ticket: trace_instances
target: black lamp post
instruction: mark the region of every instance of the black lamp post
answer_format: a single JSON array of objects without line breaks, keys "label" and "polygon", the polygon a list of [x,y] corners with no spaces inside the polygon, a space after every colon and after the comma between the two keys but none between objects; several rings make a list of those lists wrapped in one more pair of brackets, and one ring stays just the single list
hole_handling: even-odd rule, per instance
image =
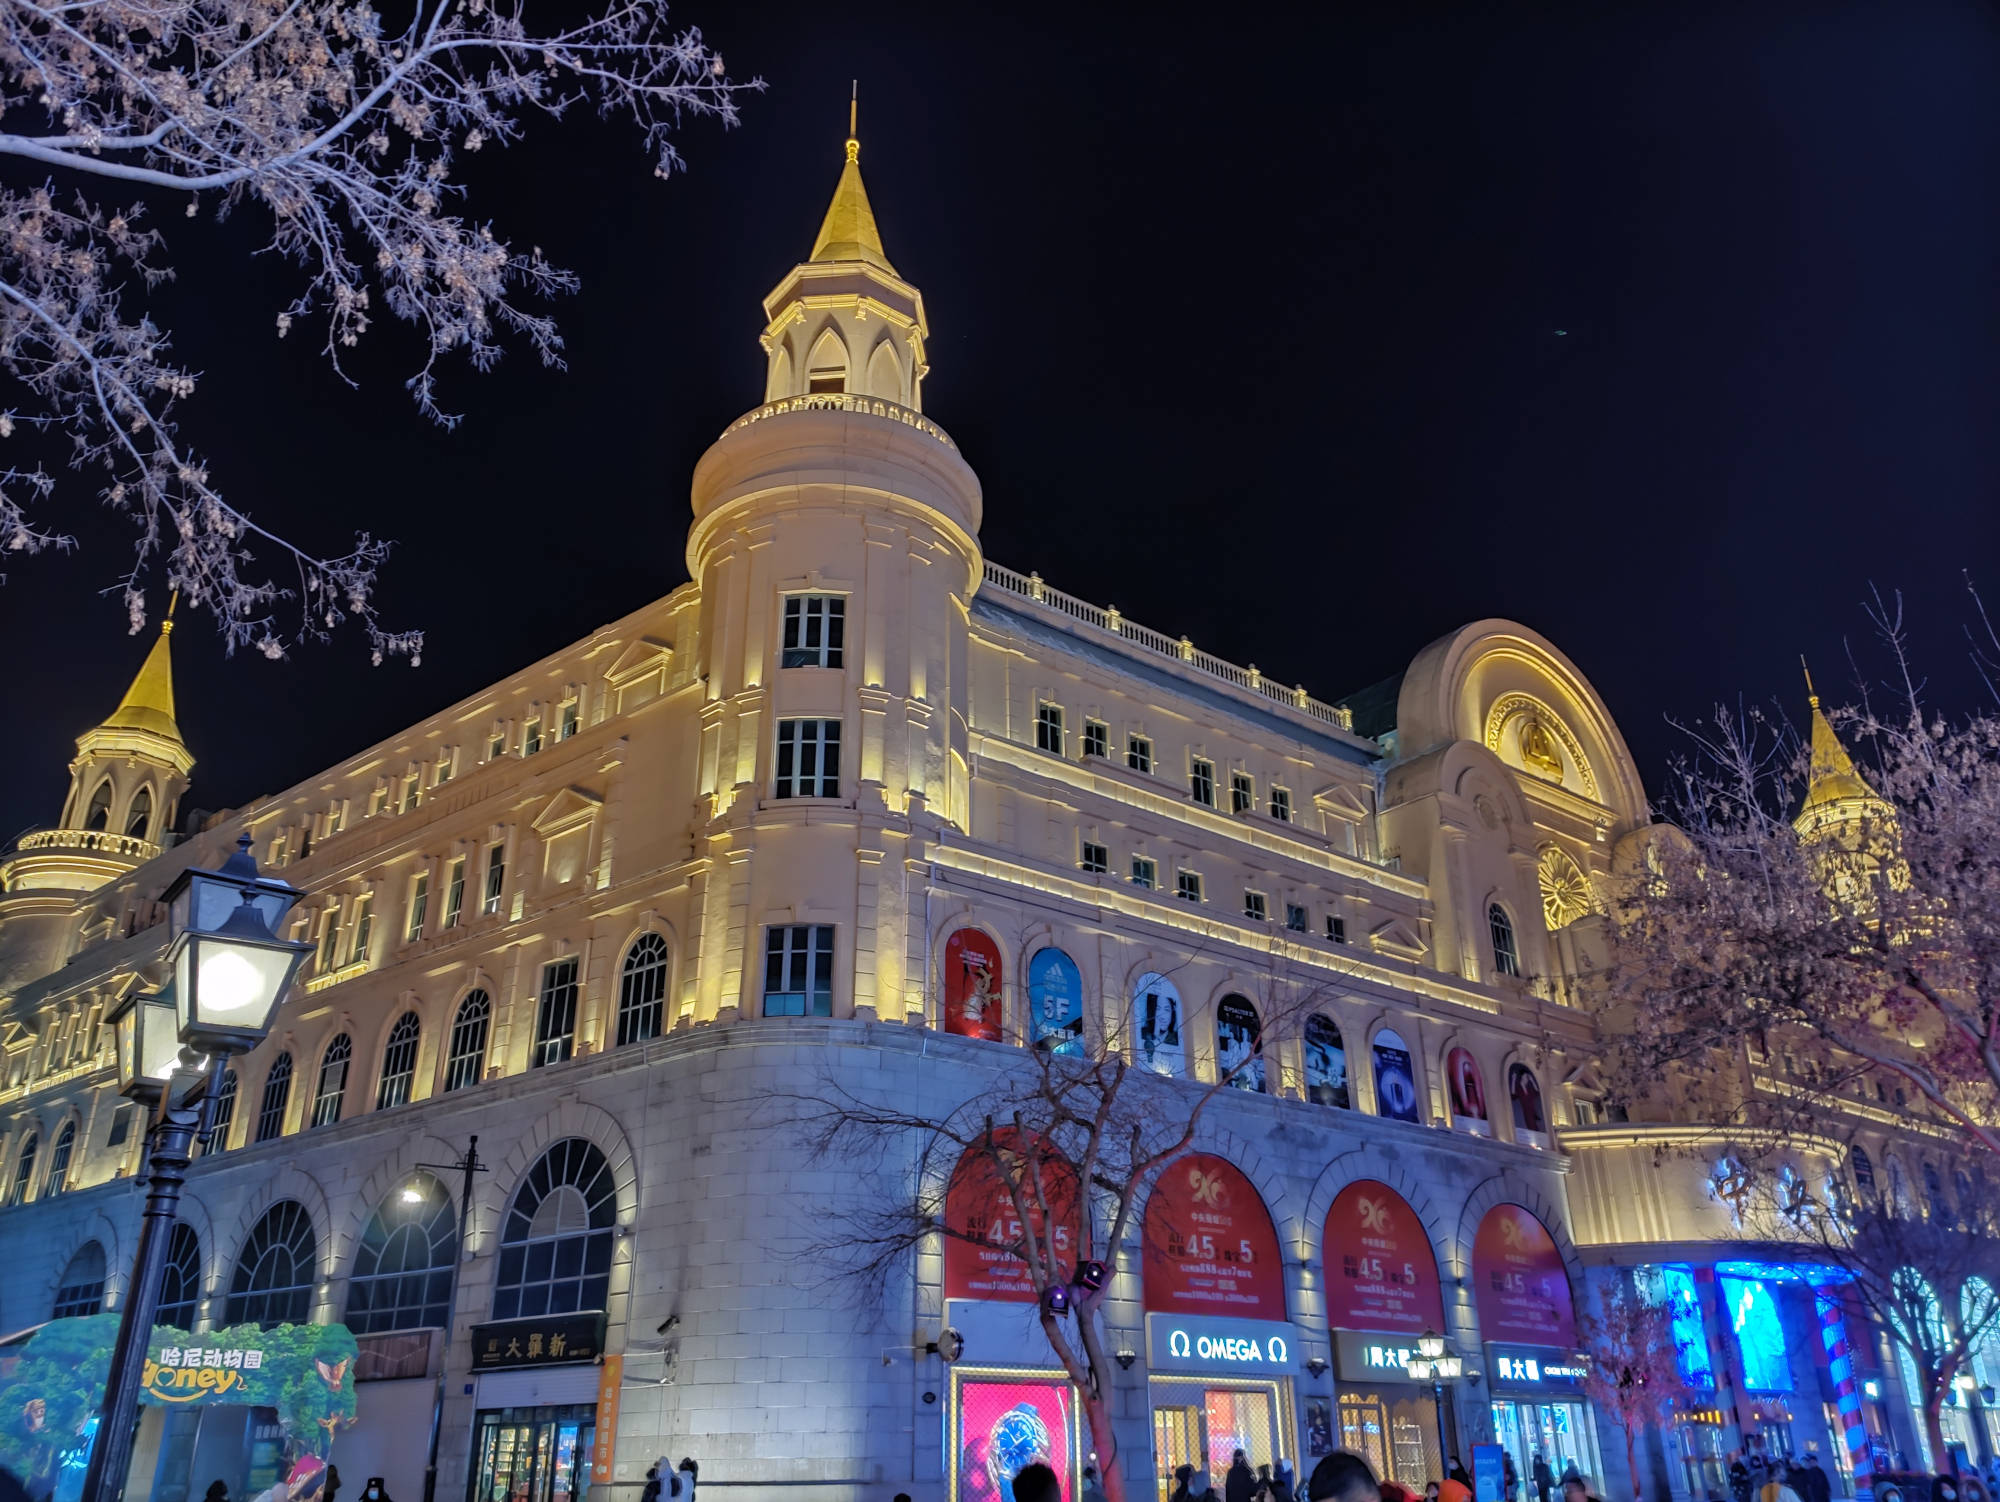
[{"label": "black lamp post", "polygon": [[1406,1361],[1406,1372],[1412,1382],[1430,1387],[1434,1402],[1440,1446],[1448,1454],[1456,1452],[1455,1431],[1448,1424],[1445,1396],[1447,1383],[1457,1381],[1463,1372],[1463,1360],[1452,1349],[1444,1338],[1428,1328],[1417,1340],[1417,1354]]},{"label": "black lamp post", "polygon": [[212,1131],[214,1103],[227,1057],[252,1050],[268,1034],[280,1002],[311,945],[278,939],[272,929],[303,894],[289,885],[259,876],[247,833],[219,871],[184,870],[168,889],[171,982],[165,993],[126,993],[114,1014],[121,1093],[159,1108],[149,1132],[148,1189],[137,1253],[121,1317],[82,1491],[83,1502],[119,1502],[129,1467],[144,1358],[155,1319],[178,1198],[198,1139],[206,1143]]}]

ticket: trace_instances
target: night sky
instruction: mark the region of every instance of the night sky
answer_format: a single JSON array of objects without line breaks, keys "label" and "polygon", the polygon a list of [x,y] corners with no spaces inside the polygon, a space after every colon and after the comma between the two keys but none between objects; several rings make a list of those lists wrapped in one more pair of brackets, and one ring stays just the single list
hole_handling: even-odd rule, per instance
[{"label": "night sky", "polygon": [[[1686,718],[1721,698],[1799,703],[1798,654],[1841,688],[1849,641],[1875,669],[1860,604],[1872,584],[1905,591],[1933,693],[1947,709],[1984,702],[1964,656],[1965,570],[2000,599],[1996,324],[2000,303],[2000,9],[1970,5],[1468,6],[1138,8],[689,3],[677,10],[770,92],[745,98],[740,130],[694,123],[680,139],[691,173],[660,184],[631,134],[580,118],[478,159],[473,208],[582,274],[583,293],[560,304],[570,368],[546,371],[523,350],[489,376],[454,370],[444,396],[468,415],[455,433],[428,427],[401,390],[418,350],[406,329],[386,329],[343,386],[304,340],[272,337],[295,273],[250,255],[259,220],[163,222],[180,276],[158,307],[204,380],[183,421],[228,496],[269,524],[329,550],[363,526],[402,543],[382,582],[388,623],[428,631],[422,668],[370,668],[358,633],[274,663],[224,656],[202,617],[175,635],[180,724],[198,760],[190,804],[222,808],[283,787],[683,583],[689,472],[705,445],[761,395],[760,298],[810,246],[839,171],[849,78],[860,78],[862,166],[891,259],[924,292],[933,330],[925,403],[983,478],[989,556],[1329,699],[1400,670],[1424,643],[1479,616],[1511,616],[1548,634],[1600,688],[1655,788]],[[74,736],[108,712],[143,655],[111,597],[128,543],[65,473],[80,553],[11,563],[0,612],[12,663],[0,760],[0,835],[57,818]]]}]

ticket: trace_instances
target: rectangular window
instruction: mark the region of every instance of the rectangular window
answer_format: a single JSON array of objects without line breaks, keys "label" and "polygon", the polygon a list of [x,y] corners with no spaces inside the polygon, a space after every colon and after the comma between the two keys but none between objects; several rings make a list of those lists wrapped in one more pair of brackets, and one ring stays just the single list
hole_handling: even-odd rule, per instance
[{"label": "rectangular window", "polygon": [[1086,719],[1083,731],[1082,754],[1086,757],[1108,758],[1108,726],[1101,722]]},{"label": "rectangular window", "polygon": [[1202,879],[1199,873],[1191,870],[1179,870],[1177,874],[1177,896],[1184,901],[1199,902],[1203,900]]},{"label": "rectangular window", "polygon": [[1329,914],[1325,920],[1326,939],[1338,944],[1343,944],[1347,943],[1346,928],[1344,918]]},{"label": "rectangular window", "polygon": [[329,837],[342,831],[344,827],[347,808],[346,800],[336,800],[331,804],[327,818],[327,833]]},{"label": "rectangular window", "polygon": [[329,909],[321,916],[316,959],[316,968],[319,973],[327,973],[335,968],[337,951],[338,925],[338,909]]},{"label": "rectangular window", "polygon": [[458,926],[462,915],[466,875],[466,858],[460,857],[451,861],[448,867],[447,889],[443,925],[447,930]]},{"label": "rectangular window", "polygon": [[1254,793],[1252,780],[1248,774],[1238,772],[1231,775],[1231,802],[1232,812],[1239,815],[1251,811],[1254,807]]},{"label": "rectangular window", "polygon": [[569,958],[543,966],[535,1043],[530,1067],[540,1067],[566,1061],[571,1058],[574,1047],[578,984],[578,960]]},{"label": "rectangular window", "polygon": [[1244,894],[1244,916],[1249,920],[1257,922],[1268,921],[1268,907],[1266,895],[1260,892],[1246,890]]},{"label": "rectangular window", "polygon": [[137,1107],[130,1102],[118,1106],[114,1111],[106,1143],[107,1147],[116,1147],[124,1144],[129,1138],[132,1124],[137,1112]]},{"label": "rectangular window", "polygon": [[1304,933],[1308,931],[1308,910],[1302,905],[1288,903],[1286,907],[1286,926],[1289,931]]},{"label": "rectangular window", "polygon": [[441,753],[433,771],[433,786],[439,786],[450,781],[454,773],[455,751],[447,749]]},{"label": "rectangular window", "polygon": [[831,719],[780,719],[777,729],[777,764],[773,795],[778,798],[809,797],[837,798],[839,790],[840,721]]},{"label": "rectangular window", "polygon": [[1038,749],[1059,756],[1063,754],[1064,732],[1063,708],[1059,705],[1045,702],[1038,705],[1036,719],[1036,742]]},{"label": "rectangular window", "polygon": [[1157,888],[1157,864],[1153,859],[1135,855],[1131,860],[1131,881],[1134,885],[1144,889],[1151,890]]},{"label": "rectangular window", "polygon": [[417,801],[419,778],[413,773],[402,778],[398,808],[399,812],[407,814],[415,808]]},{"label": "rectangular window", "polygon": [[1153,753],[1151,741],[1145,737],[1134,735],[1128,736],[1127,755],[1128,767],[1134,771],[1150,774],[1153,768]]},{"label": "rectangular window", "polygon": [[1212,762],[1195,757],[1191,763],[1190,787],[1194,802],[1213,808],[1215,804],[1214,768]]},{"label": "rectangular window", "polygon": [[580,725],[580,701],[572,699],[564,703],[561,707],[558,734],[558,739],[566,740],[576,734]]},{"label": "rectangular window", "polygon": [[356,905],[351,947],[348,961],[350,965],[362,963],[367,959],[370,940],[372,935],[372,895],[362,895]]},{"label": "rectangular window", "polygon": [[416,940],[422,936],[427,919],[429,887],[429,873],[424,871],[415,877],[412,886],[406,926],[406,940]]},{"label": "rectangular window", "polygon": [[504,734],[496,734],[489,739],[488,752],[488,761],[496,760],[504,756],[506,751],[506,739]]},{"label": "rectangular window", "polygon": [[368,810],[368,817],[373,818],[382,812],[387,800],[387,790],[383,787],[378,787],[371,792]]},{"label": "rectangular window", "polygon": [[540,718],[527,720],[523,732],[523,756],[537,754],[542,747],[542,728]]},{"label": "rectangular window", "polygon": [[1108,872],[1108,850],[1104,845],[1086,841],[1081,842],[1080,869],[1087,873],[1103,874]]},{"label": "rectangular window", "polygon": [[1292,818],[1291,796],[1288,789],[1274,785],[1270,790],[1269,803],[1269,813],[1271,818],[1285,822],[1290,822]]},{"label": "rectangular window", "polygon": [[830,925],[779,925],[767,930],[764,1016],[831,1016],[834,928]]},{"label": "rectangular window", "polygon": [[505,859],[504,844],[496,843],[488,848],[482,906],[482,912],[486,914],[497,914],[500,910],[505,878]]},{"label": "rectangular window", "polygon": [[843,667],[845,598],[837,596],[817,595],[790,595],[784,601],[781,664],[783,668],[810,667],[838,668]]}]

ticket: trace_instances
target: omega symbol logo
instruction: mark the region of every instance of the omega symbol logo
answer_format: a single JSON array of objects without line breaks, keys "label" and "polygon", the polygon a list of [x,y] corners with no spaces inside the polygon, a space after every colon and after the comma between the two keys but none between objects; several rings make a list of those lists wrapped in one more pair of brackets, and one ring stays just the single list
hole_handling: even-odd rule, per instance
[{"label": "omega symbol logo", "polygon": [[1169,1343],[1170,1354],[1175,1357],[1185,1358],[1191,1355],[1191,1345],[1189,1337],[1185,1331],[1176,1329],[1171,1333]]}]

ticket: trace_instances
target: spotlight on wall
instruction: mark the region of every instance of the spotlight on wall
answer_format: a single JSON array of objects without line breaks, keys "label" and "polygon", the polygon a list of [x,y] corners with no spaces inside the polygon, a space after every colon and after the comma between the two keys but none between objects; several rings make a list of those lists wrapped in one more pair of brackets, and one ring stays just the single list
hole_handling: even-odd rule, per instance
[{"label": "spotlight on wall", "polygon": [[937,1355],[949,1365],[962,1357],[965,1343],[963,1335],[953,1328],[947,1327],[940,1331],[938,1339],[928,1343],[925,1348],[927,1354]]},{"label": "spotlight on wall", "polygon": [[1103,1288],[1108,1278],[1108,1269],[1102,1261],[1089,1260],[1078,1264],[1074,1280],[1074,1285],[1087,1294],[1094,1294]]},{"label": "spotlight on wall", "polygon": [[1123,1370],[1130,1370],[1137,1357],[1136,1352],[1126,1349],[1121,1349],[1115,1353],[1115,1359]]},{"label": "spotlight on wall", "polygon": [[1872,1379],[1866,1379],[1862,1385],[1864,1395],[1871,1400],[1879,1400],[1881,1395],[1881,1389],[1879,1381]]},{"label": "spotlight on wall", "polygon": [[1307,1367],[1312,1376],[1316,1378],[1324,1374],[1328,1366],[1327,1360],[1323,1357],[1314,1354],[1307,1362]]},{"label": "spotlight on wall", "polygon": [[1061,1316],[1069,1312],[1071,1305],[1071,1297],[1067,1287],[1059,1284],[1052,1284],[1043,1291],[1042,1300],[1043,1306],[1048,1313],[1055,1316]]}]

